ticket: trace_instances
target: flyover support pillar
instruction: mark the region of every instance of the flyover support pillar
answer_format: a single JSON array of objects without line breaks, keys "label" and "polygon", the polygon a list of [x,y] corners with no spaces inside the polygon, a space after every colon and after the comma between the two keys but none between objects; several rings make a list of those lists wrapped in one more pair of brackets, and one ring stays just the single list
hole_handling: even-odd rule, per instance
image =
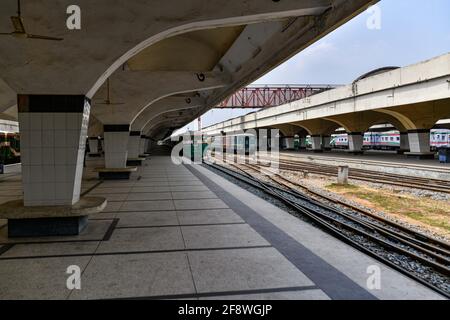
[{"label": "flyover support pillar", "polygon": [[349,148],[348,152],[354,154],[363,154],[363,149],[362,151],[363,143],[363,134],[360,132],[352,132],[348,133],[348,142]]},{"label": "flyover support pillar", "polygon": [[398,150],[398,154],[404,154],[405,152],[409,152],[410,148],[409,143],[408,132],[400,132],[400,149]]},{"label": "flyover support pillar", "polygon": [[295,138],[292,136],[288,136],[290,137],[283,137],[281,143],[281,145],[284,149],[289,150],[293,150],[294,148],[294,142]]},{"label": "flyover support pillar", "polygon": [[408,130],[409,147],[410,151],[405,153],[409,158],[422,159],[434,159],[435,154],[432,152],[430,152],[430,129],[418,129],[414,130]]},{"label": "flyover support pillar", "polygon": [[312,146],[311,151],[316,152],[314,153],[319,153],[323,152],[322,145],[322,140],[321,135],[311,135],[311,140]]},{"label": "flyover support pillar", "polygon": [[19,237],[77,235],[85,228],[88,222],[88,214],[99,213],[106,204],[105,198],[93,198],[81,197],[80,193],[90,111],[90,100],[82,95],[18,95],[18,109],[21,137],[23,200],[18,200],[5,203],[0,207],[0,219],[8,219],[8,237]]},{"label": "flyover support pillar", "polygon": [[322,142],[323,150],[326,151],[330,151],[332,149],[331,146],[331,136],[322,136]]}]

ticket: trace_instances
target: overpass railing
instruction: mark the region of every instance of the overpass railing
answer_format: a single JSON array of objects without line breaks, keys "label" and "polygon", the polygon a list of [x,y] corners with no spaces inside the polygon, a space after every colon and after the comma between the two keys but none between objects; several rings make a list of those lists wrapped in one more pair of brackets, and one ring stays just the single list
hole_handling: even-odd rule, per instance
[{"label": "overpass railing", "polygon": [[215,107],[220,109],[233,108],[264,108],[277,106],[305,98],[337,87],[337,85],[252,85],[237,91]]}]

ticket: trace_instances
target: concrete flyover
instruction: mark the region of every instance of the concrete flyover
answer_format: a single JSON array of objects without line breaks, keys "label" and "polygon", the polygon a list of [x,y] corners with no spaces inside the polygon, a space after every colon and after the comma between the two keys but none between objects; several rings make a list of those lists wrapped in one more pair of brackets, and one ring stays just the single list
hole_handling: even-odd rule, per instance
[{"label": "concrete flyover", "polygon": [[[116,0],[112,6],[109,0],[78,0],[76,4],[82,10],[81,29],[70,30],[66,24],[68,6],[74,4],[67,0],[49,0],[27,1],[5,0],[0,3],[0,116],[9,119],[18,119],[20,125],[23,174],[24,206],[68,206],[68,210],[81,200],[80,190],[86,139],[91,137],[93,154],[98,147],[98,137],[104,137],[105,165],[98,170],[105,178],[126,178],[135,168],[127,167],[127,163],[141,161],[148,141],[164,138],[219,103],[236,90],[248,84],[358,14],[377,1],[369,0],[292,0],[274,1],[248,0],[243,3],[223,0],[157,0],[150,3],[136,0]],[[68,221],[59,215],[55,209],[56,225],[48,225],[49,229],[63,225]],[[71,220],[74,229],[81,229],[84,216]],[[40,230],[45,235],[45,226]]]},{"label": "concrete flyover", "polygon": [[363,133],[374,125],[388,123],[401,132],[402,147],[409,150],[408,155],[412,157],[425,157],[435,156],[430,151],[430,131],[439,120],[450,118],[450,54],[445,54],[430,60],[402,68],[392,68],[368,74],[353,83],[300,100],[276,107],[266,109],[245,116],[219,123],[203,129],[203,132],[209,135],[219,135],[224,132],[235,132],[258,128],[278,128],[287,139],[292,139],[293,135],[303,130],[312,137],[313,150],[319,150],[329,142],[329,136],[338,128],[344,128],[348,134],[350,151],[356,153],[360,152],[363,145]]}]

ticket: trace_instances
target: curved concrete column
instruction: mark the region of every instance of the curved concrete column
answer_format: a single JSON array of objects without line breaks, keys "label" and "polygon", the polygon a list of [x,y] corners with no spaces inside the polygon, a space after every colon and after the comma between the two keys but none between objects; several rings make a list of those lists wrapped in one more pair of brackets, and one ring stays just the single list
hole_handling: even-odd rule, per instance
[{"label": "curved concrete column", "polygon": [[405,105],[396,107],[376,110],[379,112],[389,114],[403,124],[406,130],[412,130],[431,129],[440,119],[446,119],[450,117],[450,100],[436,100],[429,102],[419,103],[411,105]]},{"label": "curved concrete column", "polygon": [[405,131],[406,129],[402,122],[392,115],[381,112],[377,112],[378,111],[370,111],[358,112],[328,117],[325,119],[332,121],[339,124],[348,132],[366,132],[373,126],[379,124],[384,124],[388,123],[393,125],[395,127],[400,131]]}]

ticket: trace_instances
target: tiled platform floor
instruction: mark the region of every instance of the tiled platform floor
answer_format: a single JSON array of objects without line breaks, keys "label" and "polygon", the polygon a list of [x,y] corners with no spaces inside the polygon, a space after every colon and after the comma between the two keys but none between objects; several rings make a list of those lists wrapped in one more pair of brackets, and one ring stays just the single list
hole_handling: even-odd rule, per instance
[{"label": "tiled platform floor", "polygon": [[[0,221],[0,299],[94,299],[117,298],[264,299],[320,299],[341,298],[376,298],[376,294],[370,293],[355,281],[303,246],[292,237],[257,212],[273,212],[287,219],[293,218],[258,198],[241,198],[222,190],[197,169],[172,164],[169,157],[160,156],[147,160],[130,181],[106,181],[96,186],[98,182],[90,169],[86,170],[83,185],[84,191],[94,187],[88,194],[107,197],[108,205],[104,213],[91,217],[89,227],[78,237],[27,239],[8,239],[6,221]],[[0,180],[0,203],[20,197],[21,191],[20,175],[13,175]],[[73,264],[82,269],[81,290],[70,291],[66,288],[67,268]],[[418,298],[437,297],[425,288],[411,286],[419,290]],[[292,227],[297,223],[301,231],[300,221],[287,223]],[[87,162],[90,167],[97,165],[96,160]]]}]

